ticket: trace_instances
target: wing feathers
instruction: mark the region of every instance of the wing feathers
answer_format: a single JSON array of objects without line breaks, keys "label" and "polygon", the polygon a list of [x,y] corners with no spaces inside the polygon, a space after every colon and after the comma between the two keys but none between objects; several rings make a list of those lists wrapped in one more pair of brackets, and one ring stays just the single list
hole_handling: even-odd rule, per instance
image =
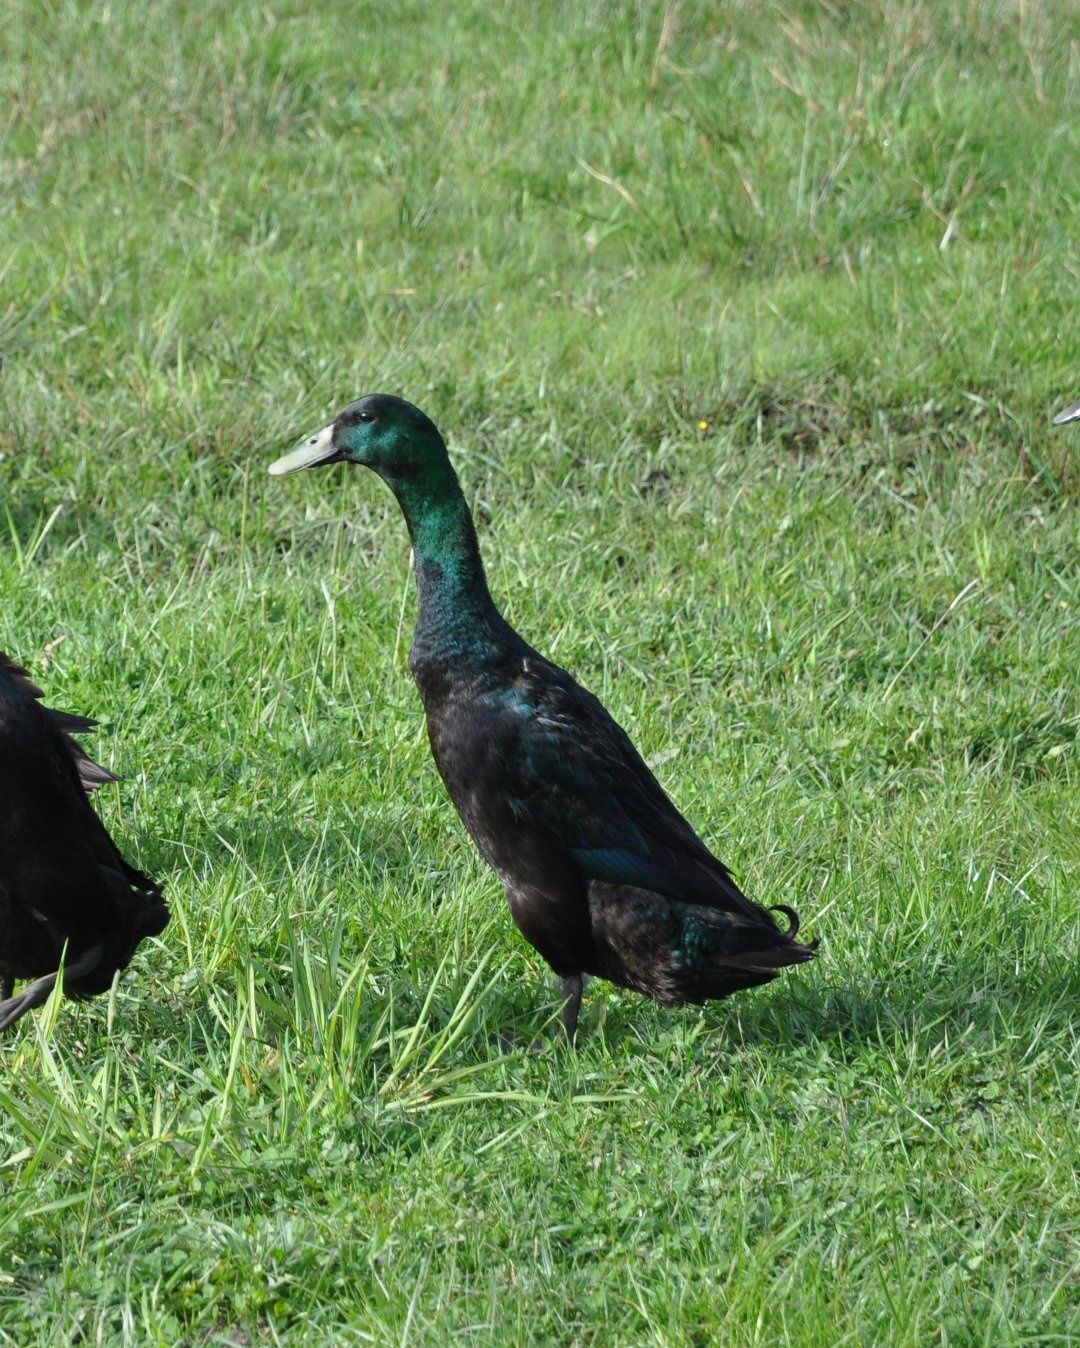
[{"label": "wing feathers", "polygon": [[770,914],[744,896],[721,861],[712,854],[670,800],[626,734],[594,696],[579,686],[566,672],[538,657],[530,657],[516,680],[508,710],[516,722],[518,745],[510,760],[519,776],[512,793],[530,814],[564,844],[589,878],[614,884],[639,885],[676,899],[737,914],[767,929],[780,929]]},{"label": "wing feathers", "polygon": [[[43,708],[63,735],[74,762],[83,789],[88,796],[101,785],[122,779],[90,758],[73,736],[93,730],[98,722],[89,717],[52,708]],[[44,696],[42,691],[30,678],[26,670],[0,651],[0,674],[7,674],[19,692],[36,700],[41,700]]]}]

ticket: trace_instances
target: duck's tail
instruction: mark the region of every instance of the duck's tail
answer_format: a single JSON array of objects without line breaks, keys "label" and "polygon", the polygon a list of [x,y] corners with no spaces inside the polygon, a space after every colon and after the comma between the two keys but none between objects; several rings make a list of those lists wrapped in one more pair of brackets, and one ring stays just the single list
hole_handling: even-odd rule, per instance
[{"label": "duck's tail", "polygon": [[645,993],[664,1005],[708,1002],[769,981],[787,966],[805,963],[814,957],[818,941],[798,942],[799,920],[794,911],[784,905],[776,909],[789,919],[785,930],[768,911],[740,895],[739,909],[684,902],[639,887],[595,882],[590,886],[590,915],[594,950],[585,971]]},{"label": "duck's tail", "polygon": [[787,905],[777,905],[773,910],[784,914],[790,920],[787,929],[781,929],[765,910],[760,910],[761,920],[748,920],[744,915],[694,907],[686,913],[688,968],[687,1000],[700,1001],[723,998],[735,992],[770,981],[785,967],[804,963],[814,958],[819,941],[800,942],[796,939],[800,926],[798,915]]}]

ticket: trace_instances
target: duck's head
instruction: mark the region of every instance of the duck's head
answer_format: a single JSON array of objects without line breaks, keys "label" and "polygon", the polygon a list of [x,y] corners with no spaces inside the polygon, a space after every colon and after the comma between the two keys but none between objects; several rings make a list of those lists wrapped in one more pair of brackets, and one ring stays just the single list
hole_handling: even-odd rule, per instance
[{"label": "duck's head", "polygon": [[269,466],[270,475],[281,476],[303,469],[345,461],[367,466],[389,481],[401,481],[423,477],[440,464],[446,463],[446,448],[438,429],[422,411],[404,399],[383,393],[363,397],[344,408],[333,421],[305,440],[301,445]]}]

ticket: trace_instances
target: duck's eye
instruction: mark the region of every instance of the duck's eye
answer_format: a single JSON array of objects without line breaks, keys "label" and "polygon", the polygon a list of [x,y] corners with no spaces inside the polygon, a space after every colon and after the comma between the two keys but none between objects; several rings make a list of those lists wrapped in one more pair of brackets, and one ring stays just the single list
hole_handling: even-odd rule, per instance
[{"label": "duck's eye", "polygon": [[358,412],[356,415],[357,422],[362,423],[372,423],[375,419],[374,413],[366,412]]}]

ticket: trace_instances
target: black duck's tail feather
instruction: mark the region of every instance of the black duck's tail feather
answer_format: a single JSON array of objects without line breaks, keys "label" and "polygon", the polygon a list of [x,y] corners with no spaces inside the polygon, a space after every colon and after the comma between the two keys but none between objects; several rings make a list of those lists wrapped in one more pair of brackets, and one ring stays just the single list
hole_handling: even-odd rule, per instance
[{"label": "black duck's tail feather", "polygon": [[712,963],[727,969],[763,974],[770,977],[784,967],[809,961],[815,956],[817,942],[810,944],[794,943],[790,946],[777,946],[715,958]]},{"label": "black duck's tail feather", "polygon": [[[795,910],[786,904],[777,904],[770,907],[769,911],[783,913],[789,920],[788,930],[783,934],[790,940],[794,940],[801,926],[800,918]],[[812,944],[816,947],[817,941]]]},{"label": "black duck's tail feather", "polygon": [[773,911],[782,913],[790,920],[786,932],[777,927],[770,915],[760,923],[725,922],[717,915],[710,913],[709,934],[702,943],[701,953],[694,973],[701,992],[707,998],[721,998],[734,992],[770,981],[785,967],[804,963],[814,958],[819,940],[803,943],[794,939],[801,925],[797,914],[787,905],[776,905]]},{"label": "black duck's tail feather", "polygon": [[751,968],[760,967],[761,971],[774,970],[787,965],[806,962],[814,957],[819,943],[818,937],[808,943],[795,940],[801,924],[797,912],[787,905],[772,905],[769,911],[783,913],[789,920],[787,931],[781,931],[770,918],[768,927],[751,925],[741,926],[731,932],[738,944],[738,949],[715,950],[715,962],[731,967]]},{"label": "black duck's tail feather", "polygon": [[818,943],[794,940],[800,921],[793,910],[781,904],[778,909],[789,921],[785,931],[769,911],[746,900],[744,909],[732,911],[712,906],[671,901],[651,891],[633,887],[594,885],[590,894],[595,958],[586,971],[650,995],[663,1005],[702,1004],[772,980],[787,966],[802,964],[814,958]]}]

